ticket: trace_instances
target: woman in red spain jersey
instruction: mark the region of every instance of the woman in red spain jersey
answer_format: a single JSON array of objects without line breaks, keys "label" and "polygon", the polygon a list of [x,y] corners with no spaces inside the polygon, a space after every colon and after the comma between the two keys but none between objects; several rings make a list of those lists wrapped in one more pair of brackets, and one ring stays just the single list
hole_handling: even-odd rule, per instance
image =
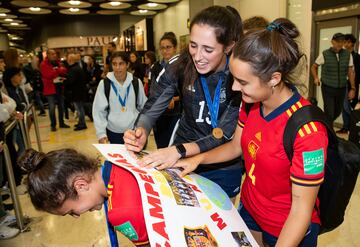
[{"label": "woman in red spain jersey", "polygon": [[[294,155],[292,161],[288,160],[283,145],[283,136],[286,123],[294,111],[310,103],[299,94],[296,88],[296,81],[291,80],[291,74],[297,65],[302,55],[295,39],[299,36],[299,32],[295,25],[286,19],[280,18],[273,22],[265,29],[247,33],[236,45],[230,60],[230,70],[234,78],[233,90],[241,92],[243,101],[239,115],[239,121],[232,141],[205,153],[178,162],[175,166],[184,168],[183,175],[193,171],[200,164],[223,162],[232,159],[243,154],[245,162],[246,176],[241,193],[241,203],[239,209],[240,214],[260,245],[271,246],[316,246],[320,225],[319,214],[315,208],[318,203],[317,194],[324,177],[324,167],[328,142],[327,134],[325,126],[318,122],[312,122],[303,126],[299,131],[294,142]],[[253,104],[248,114],[245,107],[245,102]]]}]

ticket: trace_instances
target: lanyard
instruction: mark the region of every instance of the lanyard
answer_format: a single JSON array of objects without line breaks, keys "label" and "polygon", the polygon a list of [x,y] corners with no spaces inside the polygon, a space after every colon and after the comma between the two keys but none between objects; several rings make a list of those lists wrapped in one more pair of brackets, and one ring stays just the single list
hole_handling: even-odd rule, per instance
[{"label": "lanyard", "polygon": [[120,93],[118,93],[117,88],[116,90],[115,83],[111,80],[110,79],[111,85],[115,93],[118,97],[118,99],[120,103],[123,108],[126,106],[126,101],[129,93],[130,87],[131,84],[130,83],[126,90],[126,93],[124,99],[121,97]]},{"label": "lanyard", "polygon": [[[223,79],[223,75],[220,75],[220,77],[217,84],[213,100],[212,101],[211,97],[207,84],[206,78],[202,75],[200,75],[200,78],[205,97],[208,108],[210,112],[211,122],[211,124],[213,128],[217,128],[217,121],[219,108],[220,102],[220,91]],[[226,57],[226,64],[224,70],[224,72],[228,65],[228,57]]]}]

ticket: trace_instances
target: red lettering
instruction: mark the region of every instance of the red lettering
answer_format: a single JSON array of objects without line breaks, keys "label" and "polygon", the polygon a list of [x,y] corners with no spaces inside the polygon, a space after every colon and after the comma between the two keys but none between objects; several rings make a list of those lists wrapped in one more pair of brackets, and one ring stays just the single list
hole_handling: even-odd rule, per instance
[{"label": "red lettering", "polygon": [[150,208],[149,212],[152,217],[161,218],[159,219],[164,219],[164,218],[161,205],[161,201],[157,198],[152,197],[148,196],[148,201],[152,208]]},{"label": "red lettering", "polygon": [[118,163],[125,164],[131,164],[129,163],[128,162],[127,160],[122,158],[123,159],[118,159],[114,161]]},{"label": "red lettering", "polygon": [[154,184],[153,178],[151,176],[142,174],[139,174],[140,177],[143,181],[148,182]]},{"label": "red lettering", "polygon": [[159,197],[158,191],[157,193],[153,188],[153,186],[149,183],[145,183],[144,186],[145,190],[147,194],[150,194],[154,196]]},{"label": "red lettering", "polygon": [[[169,243],[166,241],[164,246],[167,247],[171,247],[170,243]],[[161,245],[157,243],[156,242],[156,247],[161,247]]]},{"label": "red lettering", "polygon": [[156,223],[155,223],[152,225],[155,232],[156,232],[163,237],[167,239],[169,239],[168,236],[168,235],[165,230],[165,228],[166,226],[164,221]]},{"label": "red lettering", "polygon": [[202,191],[195,185],[189,183],[189,187],[190,186],[192,190],[202,193]]},{"label": "red lettering", "polygon": [[223,220],[218,214],[219,213],[215,213],[210,216],[213,221],[218,223],[217,224],[217,225],[220,230],[224,229],[227,225]]},{"label": "red lettering", "polygon": [[122,155],[117,153],[113,154],[112,153],[108,153],[107,155],[113,158],[123,158],[123,156]]}]

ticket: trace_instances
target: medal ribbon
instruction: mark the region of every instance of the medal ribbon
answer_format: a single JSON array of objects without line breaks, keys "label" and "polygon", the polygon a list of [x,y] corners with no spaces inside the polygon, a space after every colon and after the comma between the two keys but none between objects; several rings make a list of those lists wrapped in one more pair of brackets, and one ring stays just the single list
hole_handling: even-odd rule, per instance
[{"label": "medal ribbon", "polygon": [[126,93],[124,98],[123,100],[121,96],[118,92],[114,82],[111,80],[110,79],[111,85],[114,91],[117,96],[120,103],[122,107],[125,107],[126,105],[127,97],[128,97],[131,84],[129,84],[126,90]]},{"label": "medal ribbon", "polygon": [[[213,128],[217,128],[217,121],[219,108],[220,102],[220,91],[223,79],[223,75],[220,75],[220,77],[217,84],[214,96],[214,98],[212,101],[211,97],[207,84],[206,78],[202,75],[200,75],[200,78],[205,97],[208,108],[210,112],[211,122],[211,124]],[[226,63],[223,74],[228,65],[228,57],[226,57]]]}]

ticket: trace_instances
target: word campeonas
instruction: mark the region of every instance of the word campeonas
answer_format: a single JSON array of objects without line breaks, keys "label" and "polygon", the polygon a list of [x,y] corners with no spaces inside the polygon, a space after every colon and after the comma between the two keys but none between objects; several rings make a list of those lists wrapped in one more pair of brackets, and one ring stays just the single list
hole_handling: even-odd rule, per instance
[{"label": "word campeonas", "polygon": [[145,171],[129,163],[121,154],[115,153],[108,153],[107,155],[112,158],[113,158],[112,162],[123,166],[135,173],[140,177],[143,182],[143,186],[146,193],[147,201],[150,206],[148,210],[149,210],[149,215],[154,218],[155,223],[152,223],[152,227],[153,231],[160,235],[164,239],[164,243],[160,244],[155,242],[155,246],[158,247],[164,246],[167,247],[171,247],[168,234],[166,230],[166,224],[164,219],[163,210],[159,196],[159,193],[153,188],[155,183],[152,177]]}]

